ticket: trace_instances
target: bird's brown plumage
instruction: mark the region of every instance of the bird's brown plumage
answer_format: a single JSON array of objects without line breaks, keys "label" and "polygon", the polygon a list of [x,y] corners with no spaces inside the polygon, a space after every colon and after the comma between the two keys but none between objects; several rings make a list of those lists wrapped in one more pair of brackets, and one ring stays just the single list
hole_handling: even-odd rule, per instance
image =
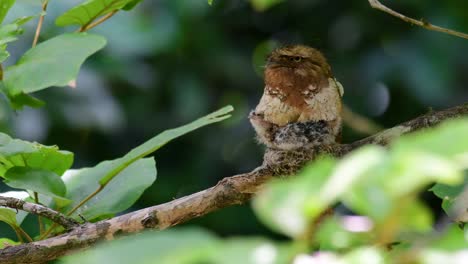
[{"label": "bird's brown plumage", "polygon": [[[278,148],[297,148],[305,142],[280,146],[275,138],[278,134],[278,130],[294,123],[302,123],[324,121],[329,131],[329,138],[322,143],[330,143],[332,137],[334,142],[341,130],[341,102],[342,88],[332,75],[331,68],[323,55],[317,50],[307,46],[296,45],[283,47],[272,52],[268,58],[265,73],[265,87],[263,95],[255,110],[251,114],[250,118],[260,141],[269,147]],[[300,133],[295,127],[296,134]],[[285,131],[282,131],[283,136]]]}]

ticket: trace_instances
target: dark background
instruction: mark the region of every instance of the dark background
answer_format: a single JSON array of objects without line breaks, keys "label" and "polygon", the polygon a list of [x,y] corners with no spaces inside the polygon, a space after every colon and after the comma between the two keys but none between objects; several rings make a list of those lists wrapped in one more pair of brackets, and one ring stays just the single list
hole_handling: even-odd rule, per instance
[{"label": "dark background", "polygon": [[[86,61],[79,75],[77,88],[54,88],[33,94],[48,103],[44,108],[12,112],[4,101],[0,100],[0,130],[19,138],[57,146],[75,153],[74,167],[93,166],[100,161],[121,156],[134,147],[167,128],[176,127],[228,104],[235,107],[234,116],[225,122],[205,127],[176,140],[156,152],[158,179],[143,195],[131,210],[161,203],[210,187],[224,177],[251,170],[261,163],[263,148],[254,142],[254,133],[246,117],[259,100],[263,86],[261,67],[262,54],[275,43],[303,43],[320,49],[327,57],[337,78],[345,88],[344,102],[354,111],[371,119],[383,127],[390,127],[433,109],[440,109],[466,102],[468,98],[468,40],[426,30],[405,23],[384,13],[370,8],[366,0],[333,1],[319,0],[294,0],[284,1],[263,12],[256,11],[247,0],[215,0],[212,7],[204,0],[147,0],[132,12],[121,12],[91,32],[105,35],[109,41],[107,47]],[[407,0],[388,3],[393,8],[416,19],[424,18],[432,23],[468,33],[468,2],[464,0],[442,1]],[[266,230],[255,218],[249,205],[224,209],[187,223],[204,226],[222,235],[262,234]],[[41,41],[73,28],[57,28],[53,22],[55,17],[80,1],[50,1]],[[10,44],[9,49],[12,55],[7,64],[15,61],[31,46],[36,21],[30,21],[20,41]],[[22,15],[38,14],[40,8],[39,1],[19,0],[6,21]],[[345,126],[343,141],[349,142],[365,136]],[[6,225],[0,223],[0,235],[14,236]],[[29,217],[25,224],[29,231],[38,224]],[[427,196],[433,207],[439,207],[439,201]],[[0,191],[10,190],[0,182]]]}]

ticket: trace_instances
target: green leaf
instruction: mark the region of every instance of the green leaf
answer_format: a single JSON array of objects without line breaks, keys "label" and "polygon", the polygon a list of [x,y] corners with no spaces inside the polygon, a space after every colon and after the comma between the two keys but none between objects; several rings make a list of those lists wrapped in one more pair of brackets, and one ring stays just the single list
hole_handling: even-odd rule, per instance
[{"label": "green leaf", "polygon": [[7,223],[9,225],[14,228],[18,226],[17,222],[16,221],[16,214],[14,210],[6,208],[1,208],[0,206],[0,221]]},{"label": "green leaf", "polygon": [[321,200],[327,204],[331,204],[337,201],[343,195],[352,191],[354,186],[366,184],[375,172],[376,168],[380,167],[386,160],[386,152],[384,147],[368,145],[354,151],[343,158],[338,165],[330,178],[320,191]]},{"label": "green leaf", "polygon": [[16,0],[2,0],[0,6],[0,24],[2,23],[6,15],[11,7],[12,7]]},{"label": "green leaf", "polygon": [[57,26],[61,26],[76,25],[84,26],[89,24],[99,17],[105,15],[109,13],[123,8],[130,4],[127,8],[133,8],[132,4],[136,5],[139,1],[131,0],[89,0],[81,4],[72,8],[57,18],[55,22]]},{"label": "green leaf", "polygon": [[80,67],[87,57],[104,47],[106,40],[101,36],[84,33],[71,33],[69,34],[64,34],[41,43],[35,47],[26,52],[16,65],[7,68],[4,73],[4,83],[8,96],[13,97],[21,93],[28,93],[44,89],[53,86],[65,86],[72,80],[76,78]]},{"label": "green leaf", "polygon": [[430,242],[429,247],[434,249],[450,251],[454,251],[466,249],[468,248],[468,231],[465,224],[464,230],[455,224],[452,224],[446,227],[442,235],[438,236]]},{"label": "green leaf", "polygon": [[214,0],[209,0],[207,1],[209,5],[212,5],[213,1]]},{"label": "green leaf", "polygon": [[104,259],[106,263],[154,263],[163,264],[186,263],[208,263],[207,258],[220,242],[214,235],[206,231],[195,229],[173,229],[160,232],[146,232],[137,236],[127,237],[98,245],[92,249],[63,258],[63,263],[98,264],[102,264]]},{"label": "green leaf", "polygon": [[454,203],[457,196],[462,193],[462,192],[464,188],[468,182],[468,177],[465,177],[465,180],[463,184],[455,185],[453,186],[439,183],[435,184],[432,188],[428,189],[431,191],[438,197],[442,199],[442,207],[446,213],[451,213],[451,209]]},{"label": "green leaf", "polygon": [[48,171],[40,169],[35,169],[27,167],[12,167],[6,172],[5,177],[5,183],[11,187],[23,189],[30,190],[53,197],[55,196],[64,197],[66,193],[66,189],[65,185],[60,176],[51,171]]},{"label": "green leaf", "polygon": [[73,162],[73,153],[67,151],[59,150],[57,146],[45,146],[38,143],[34,143],[12,138],[5,134],[0,133],[0,177],[4,177],[7,170],[15,166],[19,166],[50,171],[58,175],[62,175],[66,170],[70,168]]},{"label": "green leaf", "polygon": [[109,171],[99,181],[100,185],[105,185],[122,170],[135,161],[152,153],[174,139],[206,125],[222,121],[230,117],[229,113],[233,111],[233,106],[227,106],[208,115],[198,119],[186,125],[176,128],[167,130],[154,137],[141,145],[132,150],[123,157],[113,161],[108,165]]},{"label": "green leaf", "polygon": [[[92,168],[88,168],[78,171],[72,178],[65,177],[68,193],[67,198],[75,201],[75,205],[93,192],[100,186],[106,186],[102,192],[101,192],[89,202],[79,211],[86,217],[92,219],[103,215],[107,215],[119,212],[126,209],[134,203],[145,189],[153,183],[156,177],[156,172],[153,160],[140,161],[142,158],[152,153],[170,141],[185,134],[203,126],[213,123],[218,122],[230,117],[229,113],[233,110],[232,106],[227,106],[217,111],[178,128],[167,130],[156,136],[132,150],[124,156],[114,160],[102,162]],[[68,209],[73,207],[74,205],[70,205]],[[94,200],[97,204],[92,204]]]},{"label": "green leaf", "polygon": [[39,108],[45,105],[46,104],[42,101],[30,95],[29,95],[22,92],[18,94],[13,96],[7,97],[10,102],[10,104],[13,109],[20,110],[25,106],[29,106],[33,108]]},{"label": "green leaf", "polygon": [[[135,162],[122,171],[101,191],[76,212],[75,216],[79,213],[88,220],[94,220],[104,216],[107,216],[121,212],[129,208],[140,197],[144,190],[153,184],[156,179],[156,170],[154,158],[145,158]],[[113,165],[115,161],[105,161],[92,168],[86,168],[78,170],[72,170],[64,175],[63,178],[67,187],[67,198],[74,201],[74,203],[63,209],[64,213],[72,208],[79,202],[95,191],[99,186],[98,180],[101,176],[106,174]]]},{"label": "green leaf", "polygon": [[331,173],[335,163],[333,158],[324,157],[307,166],[301,173],[294,178],[286,180],[278,180],[270,182],[257,194],[253,201],[253,207],[256,214],[261,221],[269,227],[274,230],[292,237],[296,237],[304,233],[307,228],[308,223],[330,204],[328,204],[322,202],[318,196],[319,193]]},{"label": "green leaf", "polygon": [[132,1],[131,1],[125,5],[122,9],[122,10],[129,11],[131,10],[143,0],[134,0]]}]

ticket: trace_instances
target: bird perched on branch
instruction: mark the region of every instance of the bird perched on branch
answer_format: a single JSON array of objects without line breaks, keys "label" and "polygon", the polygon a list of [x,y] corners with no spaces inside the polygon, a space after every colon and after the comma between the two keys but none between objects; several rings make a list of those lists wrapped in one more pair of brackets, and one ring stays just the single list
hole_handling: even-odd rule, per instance
[{"label": "bird perched on branch", "polygon": [[266,61],[265,76],[265,86],[263,95],[257,107],[250,113],[249,118],[257,134],[258,141],[270,148],[285,150],[293,150],[301,148],[310,148],[314,146],[333,144],[338,141],[341,133],[342,119],[341,115],[342,107],[341,98],[343,94],[343,89],[340,83],[333,77],[330,66],[321,52],[313,48],[302,45],[285,46],[272,52]]}]

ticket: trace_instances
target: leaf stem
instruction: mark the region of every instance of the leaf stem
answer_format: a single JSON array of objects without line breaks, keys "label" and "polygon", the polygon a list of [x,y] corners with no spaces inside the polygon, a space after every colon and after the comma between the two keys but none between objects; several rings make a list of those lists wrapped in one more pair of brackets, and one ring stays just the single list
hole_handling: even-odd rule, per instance
[{"label": "leaf stem", "polygon": [[[96,190],[81,201],[66,214],[66,216],[70,216],[72,214],[78,209],[91,199],[96,195],[102,190],[103,190],[106,185],[106,184],[102,185],[99,185],[99,186]],[[54,223],[45,233],[40,236],[39,240],[41,240],[48,236],[58,225],[57,223]]]},{"label": "leaf stem", "polygon": [[37,44],[41,30],[44,19],[45,13],[47,9],[48,4],[48,0],[44,0],[42,6],[42,10],[43,14],[41,14],[39,19],[35,34],[35,36],[33,42],[32,47],[35,47]]},{"label": "leaf stem", "polygon": [[21,235],[25,237],[29,242],[33,242],[33,239],[19,226],[17,226],[17,230],[19,231]]},{"label": "leaf stem", "polygon": [[82,26],[78,31],[79,32],[84,32],[95,27],[100,24],[107,20],[113,16],[119,11],[117,10],[115,10],[109,13],[97,20],[88,24]]},{"label": "leaf stem", "polygon": [[18,227],[13,227],[12,225],[13,230],[14,230],[19,241],[19,242],[24,243],[24,241],[19,230],[18,231]]},{"label": "leaf stem", "polygon": [[[42,235],[44,231],[42,220],[40,215],[37,216],[39,228],[39,234]],[[39,201],[38,193],[36,192],[34,192],[34,199],[36,204],[40,204]]]},{"label": "leaf stem", "polygon": [[104,189],[105,185],[99,185],[99,187],[92,193],[85,198],[71,210],[65,215],[69,216],[75,212],[76,210],[82,206],[96,195],[102,190]]}]

